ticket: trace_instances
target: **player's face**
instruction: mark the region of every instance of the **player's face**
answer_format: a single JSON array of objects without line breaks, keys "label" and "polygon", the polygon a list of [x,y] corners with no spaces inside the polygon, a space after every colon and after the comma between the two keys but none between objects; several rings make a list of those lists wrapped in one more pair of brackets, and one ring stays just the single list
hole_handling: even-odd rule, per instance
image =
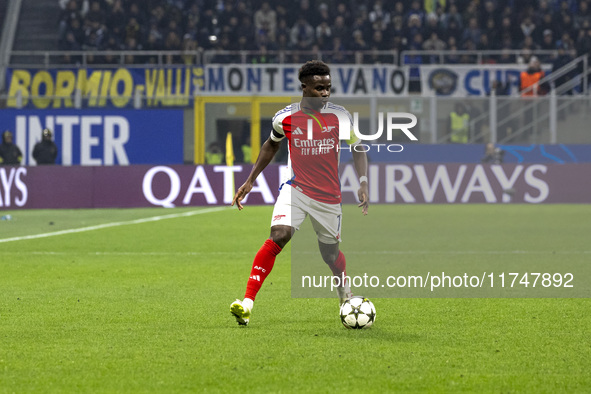
[{"label": "player's face", "polygon": [[320,98],[322,102],[326,102],[330,96],[331,88],[331,80],[330,75],[313,75],[315,76],[308,77],[302,85],[303,97]]}]

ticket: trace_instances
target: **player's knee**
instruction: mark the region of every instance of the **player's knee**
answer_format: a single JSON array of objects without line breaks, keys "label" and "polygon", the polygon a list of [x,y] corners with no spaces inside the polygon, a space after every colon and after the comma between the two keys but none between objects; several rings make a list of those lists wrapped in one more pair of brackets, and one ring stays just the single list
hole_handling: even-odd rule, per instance
[{"label": "player's knee", "polygon": [[273,226],[271,229],[271,233],[270,237],[279,247],[283,248],[290,240],[292,235],[292,231],[291,227],[287,226]]},{"label": "player's knee", "polygon": [[321,255],[323,259],[326,264],[330,265],[334,264],[338,257],[340,252],[338,243],[332,244],[326,244],[319,240],[318,244]]},{"label": "player's knee", "polygon": [[338,249],[335,251],[321,251],[322,257],[325,263],[329,265],[332,265],[337,259],[339,254],[339,250]]}]

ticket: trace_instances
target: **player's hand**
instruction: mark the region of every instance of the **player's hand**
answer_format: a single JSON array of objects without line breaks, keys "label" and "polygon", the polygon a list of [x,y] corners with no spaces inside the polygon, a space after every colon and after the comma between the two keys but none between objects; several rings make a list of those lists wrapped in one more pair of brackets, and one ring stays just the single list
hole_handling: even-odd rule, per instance
[{"label": "player's hand", "polygon": [[237,205],[238,209],[241,210],[243,209],[243,204],[242,206],[241,202],[251,190],[253,188],[253,184],[252,183],[247,181],[239,188],[234,197],[232,201],[231,206]]},{"label": "player's hand", "polygon": [[361,207],[363,215],[367,215],[368,211],[369,199],[368,186],[366,182],[361,182],[361,186],[358,190],[358,197],[360,202],[357,207]]}]

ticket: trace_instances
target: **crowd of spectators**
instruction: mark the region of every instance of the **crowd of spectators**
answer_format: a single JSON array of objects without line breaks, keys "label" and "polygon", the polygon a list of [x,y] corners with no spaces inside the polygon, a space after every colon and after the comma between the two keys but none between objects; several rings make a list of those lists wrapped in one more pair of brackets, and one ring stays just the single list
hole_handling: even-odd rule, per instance
[{"label": "crowd of spectators", "polygon": [[[283,61],[300,61],[297,51],[321,51],[324,59],[334,63],[358,62],[355,52],[376,50],[398,52],[405,50],[518,50],[526,52],[539,49],[552,50],[560,49],[572,55],[591,53],[591,0],[355,0],[347,1],[325,0],[88,0],[59,0],[62,11],[59,22],[59,49],[64,50],[171,50],[189,54],[197,49],[210,50],[258,51],[257,55],[249,56],[246,61],[253,63],[272,63],[278,61],[276,50],[288,51],[290,58]],[[167,63],[192,63],[195,57],[180,55],[166,58]],[[125,63],[148,63],[157,61],[154,57],[128,56]],[[244,58],[217,55],[208,60],[218,62],[242,62]],[[365,62],[391,62],[393,58],[376,55],[360,58]],[[120,58],[102,55],[100,60],[89,57],[88,62],[118,63]],[[448,63],[468,61],[452,53],[445,58]],[[495,58],[496,62],[515,62],[515,57],[508,56]]]}]

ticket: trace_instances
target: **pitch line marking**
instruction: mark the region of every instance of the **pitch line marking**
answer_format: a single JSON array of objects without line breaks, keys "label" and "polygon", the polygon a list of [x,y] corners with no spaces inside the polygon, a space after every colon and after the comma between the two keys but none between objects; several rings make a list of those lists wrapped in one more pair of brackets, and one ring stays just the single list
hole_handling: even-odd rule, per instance
[{"label": "pitch line marking", "polygon": [[[557,254],[562,255],[591,254],[590,250],[578,251],[524,251],[526,250],[512,251],[507,251],[385,251],[363,252],[348,251],[347,254],[395,254],[399,255],[408,254],[438,254],[457,255],[474,254],[489,255],[512,254]],[[182,256],[235,255],[251,255],[256,252],[248,251],[221,251],[201,252],[197,251],[189,252],[116,252],[90,251],[88,252],[80,252],[88,255],[105,256],[124,256],[128,255],[149,256]],[[17,251],[1,252],[0,250],[0,254],[29,255],[68,255],[72,252],[40,251]],[[295,256],[302,255],[315,255],[320,252],[314,251],[292,252]]]},{"label": "pitch line marking", "polygon": [[220,207],[216,208],[213,208],[198,210],[175,214],[163,215],[127,221],[106,223],[98,225],[74,229],[64,230],[46,233],[1,239],[0,238],[0,243],[25,240],[35,239],[61,235],[77,233],[127,225],[138,224],[182,217],[186,217],[230,209],[226,207]]}]

